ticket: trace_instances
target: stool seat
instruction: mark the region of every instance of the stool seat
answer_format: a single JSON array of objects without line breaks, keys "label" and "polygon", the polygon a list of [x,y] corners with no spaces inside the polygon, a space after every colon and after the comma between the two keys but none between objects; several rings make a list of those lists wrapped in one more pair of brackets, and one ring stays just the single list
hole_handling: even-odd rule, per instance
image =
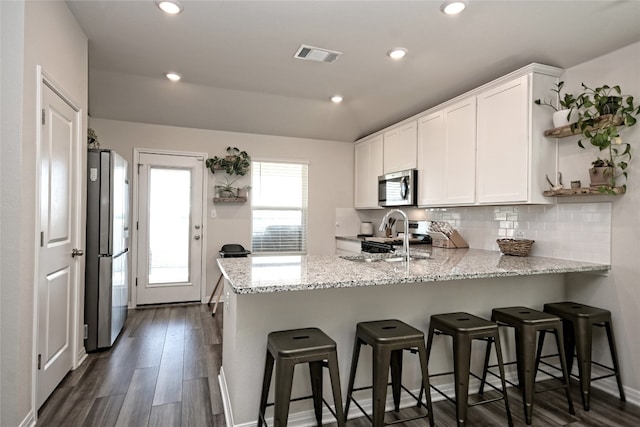
[{"label": "stool seat", "polygon": [[303,358],[310,357],[315,358],[319,357],[324,353],[336,351],[336,343],[318,328],[306,328],[300,329],[272,332],[268,334],[268,350],[280,357],[290,357]]},{"label": "stool seat", "polygon": [[559,302],[557,303],[549,303],[544,305],[544,310],[549,313],[551,313],[563,318],[583,319],[587,319],[593,322],[600,322],[609,321],[611,318],[611,312],[607,310],[578,303],[570,302]]},{"label": "stool seat", "polygon": [[[491,319],[498,324],[515,328],[516,361],[507,363],[505,365],[517,363],[518,385],[510,383],[518,388],[522,392],[525,420],[528,425],[532,423],[533,403],[535,391],[535,379],[539,364],[539,358],[544,342],[545,332],[554,333],[556,340],[556,345],[561,364],[562,378],[554,378],[562,381],[562,386],[545,388],[545,391],[564,387],[570,413],[575,414],[569,386],[569,375],[566,362],[562,329],[562,322],[560,318],[552,314],[521,306],[493,308]],[[485,357],[484,369],[481,386],[483,390],[487,372],[494,374],[489,369],[489,353],[488,351]],[[536,352],[536,341],[538,332],[540,336]]]},{"label": "stool seat", "polygon": [[[331,338],[318,328],[305,328],[272,332],[268,334],[265,366],[258,417],[258,427],[262,426],[265,421],[265,413],[267,406],[274,405],[274,427],[283,427],[287,425],[290,402],[305,399],[313,399],[315,415],[318,427],[322,425],[322,404],[325,403],[331,412],[336,418],[339,427],[344,427],[344,417],[338,368],[336,344]],[[291,391],[295,365],[308,362],[312,393],[312,396],[291,399]],[[331,409],[322,396],[323,367],[327,367],[329,371],[334,402],[335,411]],[[267,403],[274,364],[277,364],[275,383],[275,398],[272,404]]]},{"label": "stool seat", "polygon": [[393,319],[387,320],[364,322],[357,323],[357,327],[356,336],[369,345],[377,344],[380,345],[389,345],[402,347],[408,343],[411,344],[416,342],[416,340],[424,340],[424,333],[421,331],[403,322]]},{"label": "stool seat", "polygon": [[561,321],[560,317],[552,315],[549,313],[521,306],[512,307],[494,308],[492,311],[492,319],[511,325],[512,324],[518,324],[534,326],[539,326],[547,324],[552,324]]},{"label": "stool seat", "polygon": [[[401,384],[402,374],[402,354],[405,349],[419,354],[422,377],[422,387],[429,387],[426,352],[423,332],[401,321],[393,319],[361,322],[356,325],[356,337],[354,345],[344,416],[348,416],[349,407],[352,400],[372,423],[374,427],[381,427],[385,425],[384,418],[389,372],[391,372],[391,383],[395,412],[399,411],[401,389],[404,390],[417,400],[417,407],[422,406],[421,399],[415,396]],[[363,344],[371,346],[373,359],[372,368],[372,386],[354,388],[360,349]],[[372,388],[373,416],[369,416],[353,396],[353,392]],[[426,395],[426,407],[427,413],[402,420],[394,420],[392,424],[428,417],[431,426],[434,422],[432,409],[431,396]]]},{"label": "stool seat", "polygon": [[[468,407],[492,402],[499,400],[504,400],[508,424],[513,427],[513,421],[509,407],[498,327],[496,323],[465,312],[454,312],[431,316],[427,344],[427,358],[430,358],[434,335],[444,334],[452,337],[453,341],[454,368],[453,372],[438,373],[432,376],[454,375],[455,400],[451,398],[435,386],[431,385],[433,389],[456,405],[456,418],[458,427],[465,427]],[[483,400],[470,405],[468,401],[469,391],[469,377],[473,376],[484,384],[483,379],[472,373],[470,369],[471,361],[472,339],[481,339],[487,341],[487,354],[490,354],[491,344],[494,343],[500,372],[501,390],[487,382],[487,384],[492,388],[501,393],[499,398]]]},{"label": "stool seat", "polygon": [[[568,356],[567,361],[569,373],[572,369],[574,348],[578,362],[578,373],[581,389],[581,395],[584,409],[589,411],[590,403],[590,385],[592,381],[615,376],[616,378],[621,402],[626,400],[622,383],[611,317],[611,312],[605,309],[590,306],[574,302],[567,301],[563,302],[549,303],[544,305],[544,311],[560,317],[563,321],[563,327],[565,338],[565,351]],[[592,333],[593,326],[605,327],[613,368],[592,361]],[[592,363],[608,370],[612,373],[595,378],[591,378],[591,367]]]},{"label": "stool seat", "polygon": [[485,334],[490,331],[497,330],[497,325],[493,322],[487,320],[464,312],[455,312],[453,313],[440,314],[431,316],[431,322],[436,321],[438,325],[438,329],[443,332],[454,332],[458,334]]}]

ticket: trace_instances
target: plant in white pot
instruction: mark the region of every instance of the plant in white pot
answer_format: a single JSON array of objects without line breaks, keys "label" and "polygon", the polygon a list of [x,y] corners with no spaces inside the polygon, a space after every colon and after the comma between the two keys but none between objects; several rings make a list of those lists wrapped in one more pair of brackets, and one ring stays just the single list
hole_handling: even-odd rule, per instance
[{"label": "plant in white pot", "polygon": [[565,93],[563,97],[560,92],[564,85],[564,80],[555,85],[556,87],[550,90],[556,94],[557,104],[553,100],[541,99],[537,99],[533,102],[538,105],[548,106],[555,111],[552,117],[553,123],[556,128],[574,123],[578,120],[578,117],[576,109],[578,105],[577,103],[577,99],[574,95]]},{"label": "plant in white pot", "polygon": [[214,185],[219,198],[236,198],[238,193],[238,188],[233,186],[233,185],[237,180],[228,181],[230,180],[226,177],[224,184],[220,184]]},{"label": "plant in white pot", "polygon": [[[606,85],[592,89],[583,83],[583,92],[577,97],[578,111],[578,121],[570,126],[573,130],[582,134],[582,138],[577,142],[581,148],[585,148],[583,141],[587,141],[601,152],[601,157],[591,164],[595,167],[602,167],[609,168],[601,174],[606,183],[600,184],[591,183],[602,193],[615,194],[612,188],[616,186],[617,179],[622,176],[626,179],[628,175],[627,169],[632,157],[630,143],[624,142],[620,134],[622,128],[634,126],[637,122],[636,116],[640,113],[640,107],[636,107],[634,103],[634,97],[630,95],[623,95],[620,86],[610,86]],[[595,175],[590,172],[592,179]],[[626,184],[622,186],[626,191]]]}]

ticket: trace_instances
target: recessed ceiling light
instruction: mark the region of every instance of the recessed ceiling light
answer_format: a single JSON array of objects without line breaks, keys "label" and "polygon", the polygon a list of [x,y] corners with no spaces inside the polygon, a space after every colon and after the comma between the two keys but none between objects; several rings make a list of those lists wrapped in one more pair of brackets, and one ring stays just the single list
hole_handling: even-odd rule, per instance
[{"label": "recessed ceiling light", "polygon": [[408,52],[407,49],[403,48],[393,48],[387,52],[387,55],[391,58],[395,60],[397,60],[401,59],[406,56],[407,52]]},{"label": "recessed ceiling light", "polygon": [[170,80],[170,81],[175,82],[179,81],[182,78],[180,74],[173,72],[169,72],[164,75]]},{"label": "recessed ceiling light", "polygon": [[467,0],[447,0],[440,6],[440,10],[444,13],[448,15],[455,15],[461,13],[465,9],[468,2]]},{"label": "recessed ceiling light", "polygon": [[182,5],[176,0],[156,0],[157,6],[163,11],[168,14],[173,15],[180,13],[183,9]]},{"label": "recessed ceiling light", "polygon": [[343,97],[340,95],[333,95],[335,96],[331,97],[331,101],[336,104],[338,104],[342,102],[343,101]]}]

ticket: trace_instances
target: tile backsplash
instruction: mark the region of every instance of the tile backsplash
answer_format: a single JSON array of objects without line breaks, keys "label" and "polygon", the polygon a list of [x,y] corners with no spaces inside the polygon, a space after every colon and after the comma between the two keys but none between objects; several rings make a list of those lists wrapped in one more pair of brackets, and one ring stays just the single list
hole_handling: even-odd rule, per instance
[{"label": "tile backsplash", "polygon": [[[523,238],[535,240],[531,255],[601,263],[610,263],[611,247],[611,229],[612,207],[611,202],[598,202],[596,203],[569,203],[550,205],[479,206],[432,209],[405,209],[410,218],[416,220],[444,220],[452,224],[466,240],[471,248],[491,250],[499,250],[495,239],[502,238]],[[373,221],[376,229],[386,210],[358,211],[359,219]]]},{"label": "tile backsplash", "polygon": [[523,238],[535,240],[531,255],[595,262],[610,263],[611,222],[612,210],[610,201],[602,203],[580,203],[549,205],[501,206],[436,209],[427,209],[427,219],[432,220],[444,220],[449,222],[465,237],[471,248],[497,250],[496,238]]}]

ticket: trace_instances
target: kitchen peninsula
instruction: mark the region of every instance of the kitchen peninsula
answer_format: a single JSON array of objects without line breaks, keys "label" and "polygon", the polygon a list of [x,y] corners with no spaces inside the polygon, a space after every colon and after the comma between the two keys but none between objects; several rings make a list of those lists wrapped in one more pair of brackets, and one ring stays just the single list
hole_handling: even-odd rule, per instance
[{"label": "kitchen peninsula", "polygon": [[[346,388],[346,374],[349,370],[356,322],[396,318],[426,331],[430,314],[458,311],[465,311],[488,318],[493,307],[519,305],[540,308],[544,303],[565,299],[565,273],[600,272],[608,270],[610,265],[537,257],[518,257],[502,256],[499,252],[473,249],[433,249],[411,252],[424,259],[408,262],[388,262],[381,256],[370,255],[371,261],[356,257],[347,259],[336,256],[256,256],[248,258],[220,258],[218,263],[225,278],[225,293],[223,357],[220,381],[228,425],[243,425],[256,422],[260,387],[263,373],[267,334],[271,331],[315,326],[320,328],[337,342],[343,396]],[[444,345],[435,345],[430,362],[431,374],[450,369],[451,357]],[[313,418],[313,412],[306,402],[292,403],[290,417],[300,423]],[[410,389],[418,389],[418,365],[407,357],[403,377]],[[309,395],[308,377],[300,371],[294,379],[293,396]],[[370,366],[363,366],[358,372],[355,384],[370,385]],[[362,392],[365,409],[371,397]],[[508,356],[513,346],[507,343],[503,346]],[[357,417],[357,410],[350,413]]]}]

